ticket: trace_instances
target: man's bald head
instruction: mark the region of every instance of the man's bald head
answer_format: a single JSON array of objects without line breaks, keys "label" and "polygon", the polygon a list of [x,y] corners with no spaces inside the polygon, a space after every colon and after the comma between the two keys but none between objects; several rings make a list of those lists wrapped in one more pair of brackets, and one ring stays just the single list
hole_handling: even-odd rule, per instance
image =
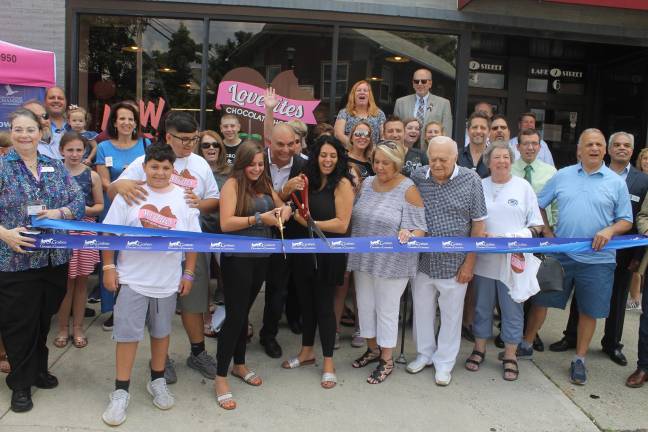
[{"label": "man's bald head", "polygon": [[458,156],[458,150],[457,143],[449,137],[442,136],[438,136],[429,141],[428,153],[430,172],[435,181],[441,183],[445,183],[451,176],[455,168]]},{"label": "man's bald head", "polygon": [[295,140],[295,133],[293,128],[289,125],[285,123],[279,123],[273,127],[271,138],[270,150],[272,163],[276,164],[281,167],[289,163],[292,156],[292,152],[291,150]]},{"label": "man's bald head", "polygon": [[428,150],[428,154],[430,154],[430,149],[436,146],[436,151],[446,151],[455,156],[458,156],[458,150],[456,142],[449,137],[443,136],[437,136],[430,140]]}]

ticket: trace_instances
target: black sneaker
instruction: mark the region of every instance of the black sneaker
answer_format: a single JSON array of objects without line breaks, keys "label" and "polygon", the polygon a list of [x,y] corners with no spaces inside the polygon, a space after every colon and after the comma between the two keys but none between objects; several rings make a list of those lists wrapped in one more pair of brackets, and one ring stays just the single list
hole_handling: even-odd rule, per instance
[{"label": "black sneaker", "polygon": [[96,314],[95,310],[90,308],[86,307],[84,313],[84,317],[87,318],[95,317],[96,315]]},{"label": "black sneaker", "polygon": [[102,329],[105,331],[112,331],[114,323],[113,324],[114,318],[113,314],[111,314],[109,318],[102,324]]}]

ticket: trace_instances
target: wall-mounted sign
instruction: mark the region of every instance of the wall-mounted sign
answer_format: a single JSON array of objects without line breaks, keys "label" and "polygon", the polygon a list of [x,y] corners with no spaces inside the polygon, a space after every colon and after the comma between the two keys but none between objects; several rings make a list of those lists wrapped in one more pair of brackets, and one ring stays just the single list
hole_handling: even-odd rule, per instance
[{"label": "wall-mounted sign", "polygon": [[530,77],[537,78],[551,78],[574,81],[581,81],[584,77],[584,71],[578,67],[569,67],[553,66],[537,64],[530,64],[528,73]]},{"label": "wall-mounted sign", "polygon": [[473,59],[469,63],[469,67],[470,71],[477,72],[488,72],[501,73],[505,72],[504,62],[495,60],[487,60],[482,61]]}]

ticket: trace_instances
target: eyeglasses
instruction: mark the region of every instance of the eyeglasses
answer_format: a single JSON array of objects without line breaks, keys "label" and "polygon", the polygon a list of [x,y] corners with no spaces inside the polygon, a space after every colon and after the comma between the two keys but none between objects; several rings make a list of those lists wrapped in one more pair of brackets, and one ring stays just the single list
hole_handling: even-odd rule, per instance
[{"label": "eyeglasses", "polygon": [[412,80],[414,84],[426,84],[431,80],[427,79],[414,79]]},{"label": "eyeglasses", "polygon": [[170,133],[171,136],[176,139],[180,141],[181,141],[182,145],[194,144],[199,141],[200,137],[198,135],[191,137],[180,137]]},{"label": "eyeglasses", "polygon": [[215,142],[203,142],[201,143],[201,147],[202,149],[215,148],[220,148],[220,146],[218,142],[214,141]]},{"label": "eyeglasses", "polygon": [[260,141],[262,141],[262,136],[259,134],[253,134],[243,133],[239,133],[239,138],[244,139],[250,139]]},{"label": "eyeglasses", "polygon": [[369,132],[367,131],[355,131],[353,134],[354,137],[359,138],[368,138],[369,136]]}]

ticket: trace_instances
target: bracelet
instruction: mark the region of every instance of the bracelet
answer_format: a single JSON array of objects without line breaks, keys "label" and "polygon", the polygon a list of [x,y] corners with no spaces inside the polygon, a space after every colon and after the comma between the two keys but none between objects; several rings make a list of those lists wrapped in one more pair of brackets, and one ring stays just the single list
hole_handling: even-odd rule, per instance
[{"label": "bracelet", "polygon": [[193,281],[194,279],[194,277],[193,276],[186,273],[185,272],[182,276],[182,279],[188,281]]},{"label": "bracelet", "polygon": [[195,276],[195,275],[194,271],[186,269],[185,269],[183,273],[186,274],[193,276]]},{"label": "bracelet", "polygon": [[102,267],[103,271],[109,270],[112,269],[116,269],[116,265],[114,264],[107,264]]},{"label": "bracelet", "polygon": [[254,225],[254,221],[253,223],[250,223],[250,217],[251,217],[253,216],[249,216],[245,219],[247,219],[248,226],[250,227]]}]

